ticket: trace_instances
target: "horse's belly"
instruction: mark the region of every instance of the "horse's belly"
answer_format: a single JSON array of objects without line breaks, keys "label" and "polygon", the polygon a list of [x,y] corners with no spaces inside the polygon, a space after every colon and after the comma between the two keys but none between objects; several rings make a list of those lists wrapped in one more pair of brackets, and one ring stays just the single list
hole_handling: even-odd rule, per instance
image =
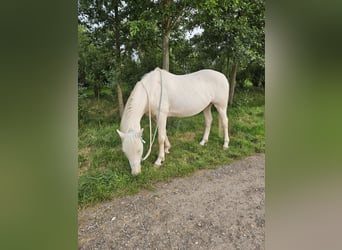
[{"label": "horse's belly", "polygon": [[198,110],[194,111],[183,112],[175,111],[170,111],[168,116],[171,117],[188,117],[193,116],[201,112],[202,110],[203,112],[203,109],[199,111]]},{"label": "horse's belly", "polygon": [[185,99],[181,99],[176,102],[170,102],[169,111],[169,115],[167,116],[180,117],[187,117],[195,115],[201,112],[210,104],[210,100],[206,99],[207,100],[203,100],[184,98]]}]

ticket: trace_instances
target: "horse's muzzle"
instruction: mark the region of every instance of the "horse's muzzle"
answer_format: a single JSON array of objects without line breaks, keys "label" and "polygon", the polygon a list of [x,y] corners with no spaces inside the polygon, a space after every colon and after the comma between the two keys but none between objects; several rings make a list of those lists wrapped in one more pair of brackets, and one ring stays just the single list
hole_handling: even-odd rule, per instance
[{"label": "horse's muzzle", "polygon": [[141,165],[139,164],[140,165],[131,166],[131,172],[133,176],[135,176],[141,173]]},{"label": "horse's muzzle", "polygon": [[135,176],[141,173],[141,170],[140,169],[136,170],[138,169],[132,169],[132,172],[131,172],[133,176]]}]

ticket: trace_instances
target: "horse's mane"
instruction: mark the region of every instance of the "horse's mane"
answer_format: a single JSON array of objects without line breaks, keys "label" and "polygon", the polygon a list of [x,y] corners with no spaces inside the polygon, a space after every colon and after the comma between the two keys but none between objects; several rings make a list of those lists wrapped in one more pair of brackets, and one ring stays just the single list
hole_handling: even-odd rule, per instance
[{"label": "horse's mane", "polygon": [[124,130],[132,129],[127,126],[130,126],[129,122],[131,121],[134,116],[136,116],[135,109],[137,104],[138,104],[142,105],[140,100],[138,96],[137,98],[137,93],[144,87],[144,91],[148,91],[149,87],[146,83],[152,81],[148,78],[152,77],[156,72],[163,70],[158,67],[157,67],[152,71],[147,73],[142,77],[140,81],[137,82],[130,95],[125,106],[125,108],[122,116],[121,125],[121,129],[126,129]]},{"label": "horse's mane", "polygon": [[125,106],[124,111],[122,115],[121,125],[121,129],[124,129],[127,130],[131,128],[128,128],[128,123],[131,119],[132,114],[134,114],[134,106],[133,104],[136,98],[136,90],[135,86],[129,97]]},{"label": "horse's mane", "polygon": [[[135,86],[132,91],[126,103],[123,114],[122,115],[121,125],[121,129],[128,130],[133,128],[128,127],[131,125],[130,122],[131,120],[137,116],[136,111],[137,103],[138,105],[141,101],[137,95],[138,92],[141,91],[140,85],[142,84],[140,80]],[[139,104],[143,105],[142,103]]]}]

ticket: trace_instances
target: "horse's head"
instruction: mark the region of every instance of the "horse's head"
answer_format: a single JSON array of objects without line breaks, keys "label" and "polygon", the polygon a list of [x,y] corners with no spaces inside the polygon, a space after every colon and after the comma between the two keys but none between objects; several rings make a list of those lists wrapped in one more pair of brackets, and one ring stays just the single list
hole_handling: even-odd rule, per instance
[{"label": "horse's head", "polygon": [[122,141],[122,149],[124,153],[128,159],[131,167],[132,175],[136,175],[140,173],[141,171],[141,163],[143,151],[143,141],[142,137],[143,129],[139,130],[141,131],[136,131],[130,130],[126,133],[124,133],[118,130],[117,131]]}]

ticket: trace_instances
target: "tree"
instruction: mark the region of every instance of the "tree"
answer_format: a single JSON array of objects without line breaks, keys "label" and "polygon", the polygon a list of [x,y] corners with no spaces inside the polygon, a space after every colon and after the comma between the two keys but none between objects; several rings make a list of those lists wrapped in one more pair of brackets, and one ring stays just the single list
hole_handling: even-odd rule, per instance
[{"label": "tree", "polygon": [[230,81],[230,85],[229,100],[229,105],[232,105],[233,103],[234,94],[235,90],[236,82],[236,77],[238,64],[236,63],[234,63],[232,70]]},{"label": "tree", "polygon": [[[115,80],[115,84],[117,87],[119,113],[122,114],[124,108],[121,81],[121,36],[123,35],[121,32],[122,25],[120,15],[120,11],[123,11],[123,2],[119,0],[106,1],[104,0],[79,0],[79,21],[88,27],[91,32],[95,34],[95,40],[101,47],[106,49],[111,52],[106,70],[102,70],[102,74],[111,77],[111,81]],[[111,60],[112,57],[116,60]]]},{"label": "tree", "polygon": [[118,96],[119,112],[121,118],[123,113],[124,109],[124,106],[122,90],[121,83],[121,62],[120,35],[121,23],[119,13],[119,1],[114,1],[114,21],[115,39],[115,43],[116,67],[116,83]]},{"label": "tree", "polygon": [[264,65],[264,0],[249,1],[245,0],[223,0],[219,1],[215,0],[205,0],[199,4],[198,13],[194,17],[192,24],[194,26],[199,26],[203,28],[203,33],[192,38],[193,43],[197,48],[199,56],[204,54],[211,59],[210,67],[215,68],[225,73],[230,80],[230,105],[232,105],[234,95],[236,78],[238,68],[245,68],[249,63],[254,62]]},{"label": "tree", "polygon": [[173,29],[177,29],[181,24],[183,20],[184,23],[184,17],[189,14],[190,1],[185,1],[163,0],[159,0],[157,4],[158,4],[158,10],[157,14],[160,15],[159,22],[160,29],[162,34],[162,40],[163,62],[163,69],[169,71],[170,45],[170,35]]},{"label": "tree", "polygon": [[[161,46],[156,46],[157,48],[161,47],[162,53],[162,68],[169,71],[170,67],[170,40],[172,35],[178,34],[177,32],[181,27],[185,25],[186,20],[191,14],[191,12],[193,1],[187,0],[180,1],[172,0],[160,0],[156,1],[144,1],[130,6],[131,11],[130,14],[134,13],[135,19],[130,19],[130,31],[132,36],[137,36],[141,39],[139,41],[143,43],[141,37],[146,38],[146,36],[141,34],[146,33],[146,29],[151,32],[150,34],[161,39]],[[136,9],[139,9],[139,13],[137,13]],[[151,39],[151,36],[147,39]]]},{"label": "tree", "polygon": [[78,25],[79,58],[78,62],[79,66],[78,70],[79,72],[78,77],[79,85],[86,86],[93,88],[94,96],[99,99],[100,91],[101,89],[107,81],[106,76],[102,73],[108,69],[109,63],[108,57],[109,51],[105,48],[93,42],[92,34],[88,32],[86,27],[82,25]]}]

